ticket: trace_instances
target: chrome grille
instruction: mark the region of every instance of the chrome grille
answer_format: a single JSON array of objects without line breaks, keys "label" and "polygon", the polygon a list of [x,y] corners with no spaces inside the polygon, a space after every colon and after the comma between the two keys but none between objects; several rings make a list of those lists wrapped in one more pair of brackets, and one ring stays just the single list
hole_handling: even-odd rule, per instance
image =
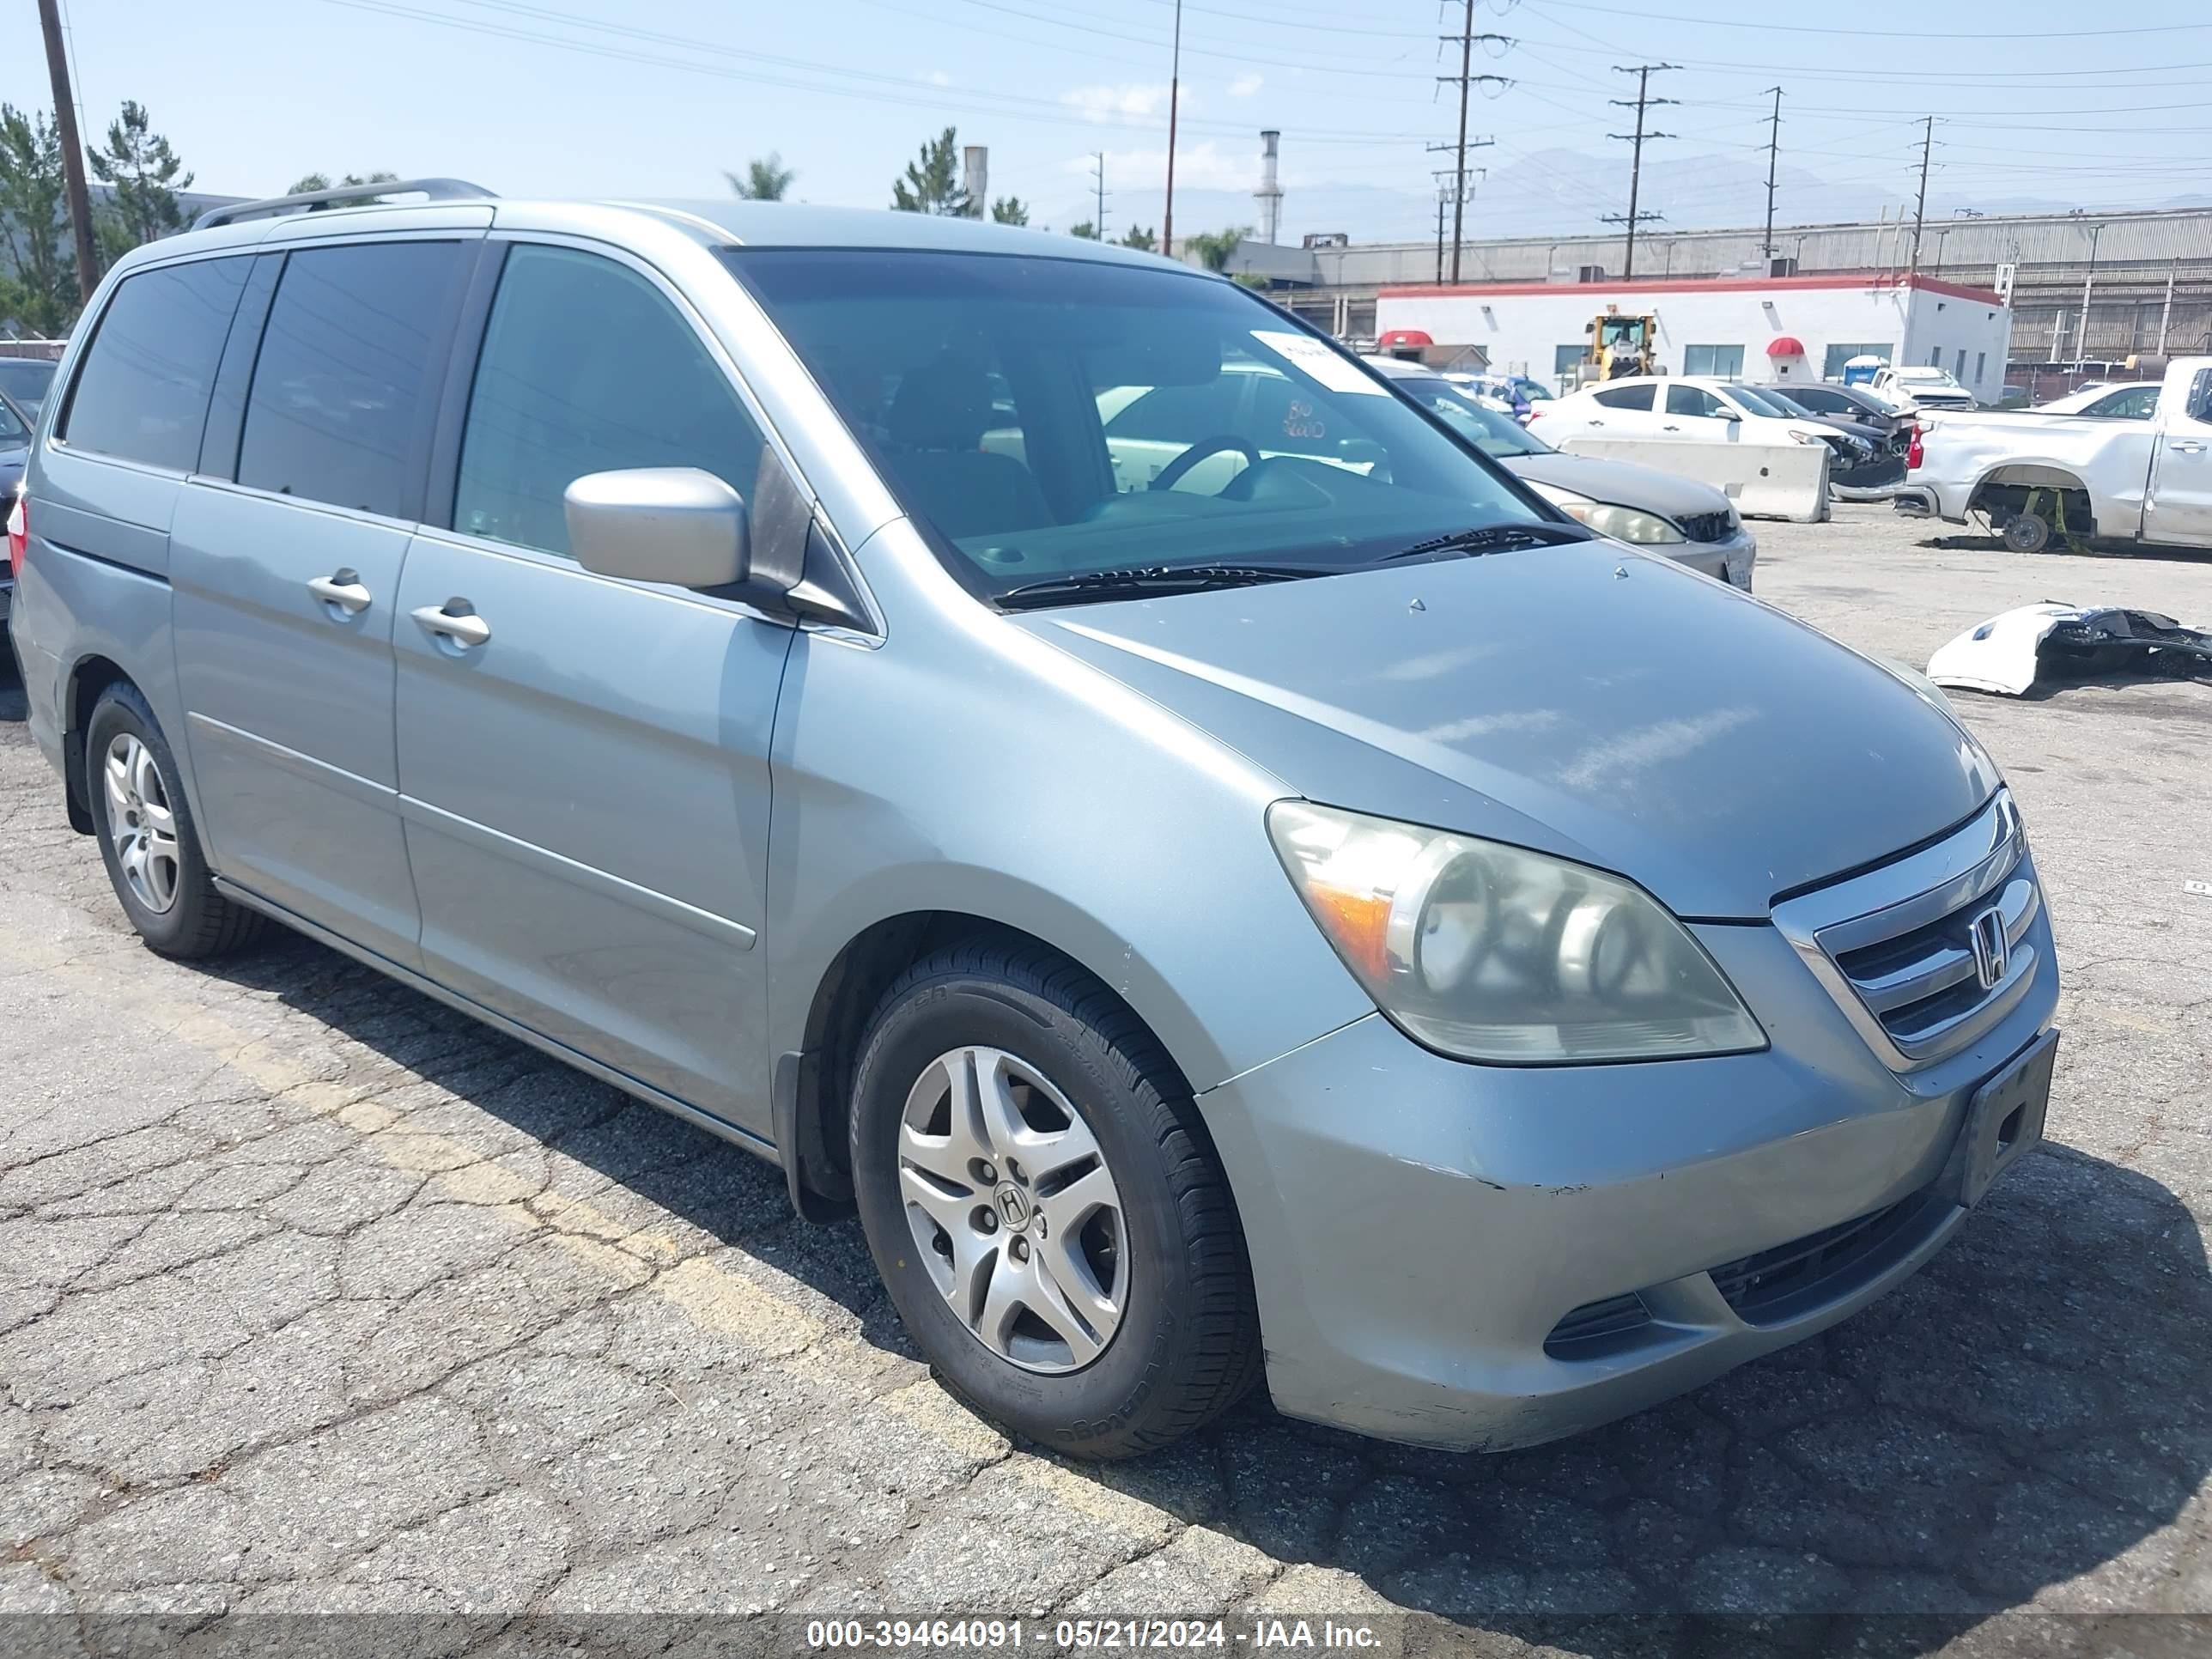
[{"label": "chrome grille", "polygon": [[1977,1041],[2018,1004],[2041,966],[2027,935],[2042,900],[2018,815],[2008,792],[2001,791],[1967,826],[1933,846],[1872,871],[1778,904],[1772,910],[1776,924],[1858,1030],[1893,1069],[1908,1072],[1946,1058]]}]

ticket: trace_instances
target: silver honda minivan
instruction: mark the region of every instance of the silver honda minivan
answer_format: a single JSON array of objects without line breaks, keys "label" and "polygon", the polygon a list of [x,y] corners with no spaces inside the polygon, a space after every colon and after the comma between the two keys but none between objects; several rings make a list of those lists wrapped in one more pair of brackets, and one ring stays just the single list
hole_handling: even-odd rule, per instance
[{"label": "silver honda minivan", "polygon": [[31,726],[146,943],[178,958],[237,948],[273,919],[780,1164],[805,1215],[857,1214],[896,1309],[948,1385],[1021,1434],[1085,1456],[1138,1454],[1204,1424],[1263,1375],[1281,1411],[1410,1443],[1493,1449],[1543,1441],[1638,1408],[1845,1317],[1926,1262],[2042,1127],[2055,1048],[2052,939],[2021,819],[1995,765],[1936,691],[1722,584],[1573,523],[1334,344],[1232,283],[1110,246],[945,218],[730,202],[703,209],[510,202],[433,179],[412,205],[347,205],[347,191],[230,209],[124,258],[97,292],[45,409],[10,531]]}]

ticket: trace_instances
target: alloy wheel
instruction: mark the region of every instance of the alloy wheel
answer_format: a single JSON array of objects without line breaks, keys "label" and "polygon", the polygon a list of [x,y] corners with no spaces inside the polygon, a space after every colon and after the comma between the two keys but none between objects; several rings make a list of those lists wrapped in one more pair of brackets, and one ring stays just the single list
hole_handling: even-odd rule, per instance
[{"label": "alloy wheel", "polygon": [[921,1261],[957,1318],[990,1352],[1024,1370],[1048,1374],[1079,1370],[1106,1350],[1127,1307],[1129,1256],[1121,1200],[1097,1139],[1072,1103],[1031,1065],[1002,1050],[969,1046],[942,1054],[924,1069],[908,1095],[898,1130],[898,1177],[903,1206]]},{"label": "alloy wheel", "polygon": [[118,862],[135,898],[149,912],[165,915],[177,901],[181,870],[175,817],[158,768],[149,747],[136,735],[122,732],[112,740],[104,757],[103,773],[107,825]]}]

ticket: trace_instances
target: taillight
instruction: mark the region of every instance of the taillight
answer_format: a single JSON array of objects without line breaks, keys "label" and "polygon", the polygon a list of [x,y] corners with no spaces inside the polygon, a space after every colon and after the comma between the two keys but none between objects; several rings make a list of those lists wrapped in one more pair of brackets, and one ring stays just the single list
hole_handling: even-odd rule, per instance
[{"label": "taillight", "polygon": [[1923,465],[1923,429],[1917,421],[1911,428],[1906,457],[1908,470],[1917,470]]},{"label": "taillight", "polygon": [[9,562],[13,572],[19,575],[25,564],[27,545],[27,503],[26,496],[18,492],[6,520],[6,538]]}]

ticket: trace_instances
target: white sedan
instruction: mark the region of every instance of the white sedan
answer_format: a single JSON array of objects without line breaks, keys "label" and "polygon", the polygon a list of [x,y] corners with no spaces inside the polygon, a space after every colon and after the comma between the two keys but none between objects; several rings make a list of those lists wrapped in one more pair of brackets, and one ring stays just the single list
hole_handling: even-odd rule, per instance
[{"label": "white sedan", "polygon": [[1633,376],[1586,386],[1532,411],[1530,425],[1553,446],[1579,434],[1646,441],[1825,443],[1829,440],[1828,429],[1803,418],[1790,416],[1740,385],[1705,377]]}]

